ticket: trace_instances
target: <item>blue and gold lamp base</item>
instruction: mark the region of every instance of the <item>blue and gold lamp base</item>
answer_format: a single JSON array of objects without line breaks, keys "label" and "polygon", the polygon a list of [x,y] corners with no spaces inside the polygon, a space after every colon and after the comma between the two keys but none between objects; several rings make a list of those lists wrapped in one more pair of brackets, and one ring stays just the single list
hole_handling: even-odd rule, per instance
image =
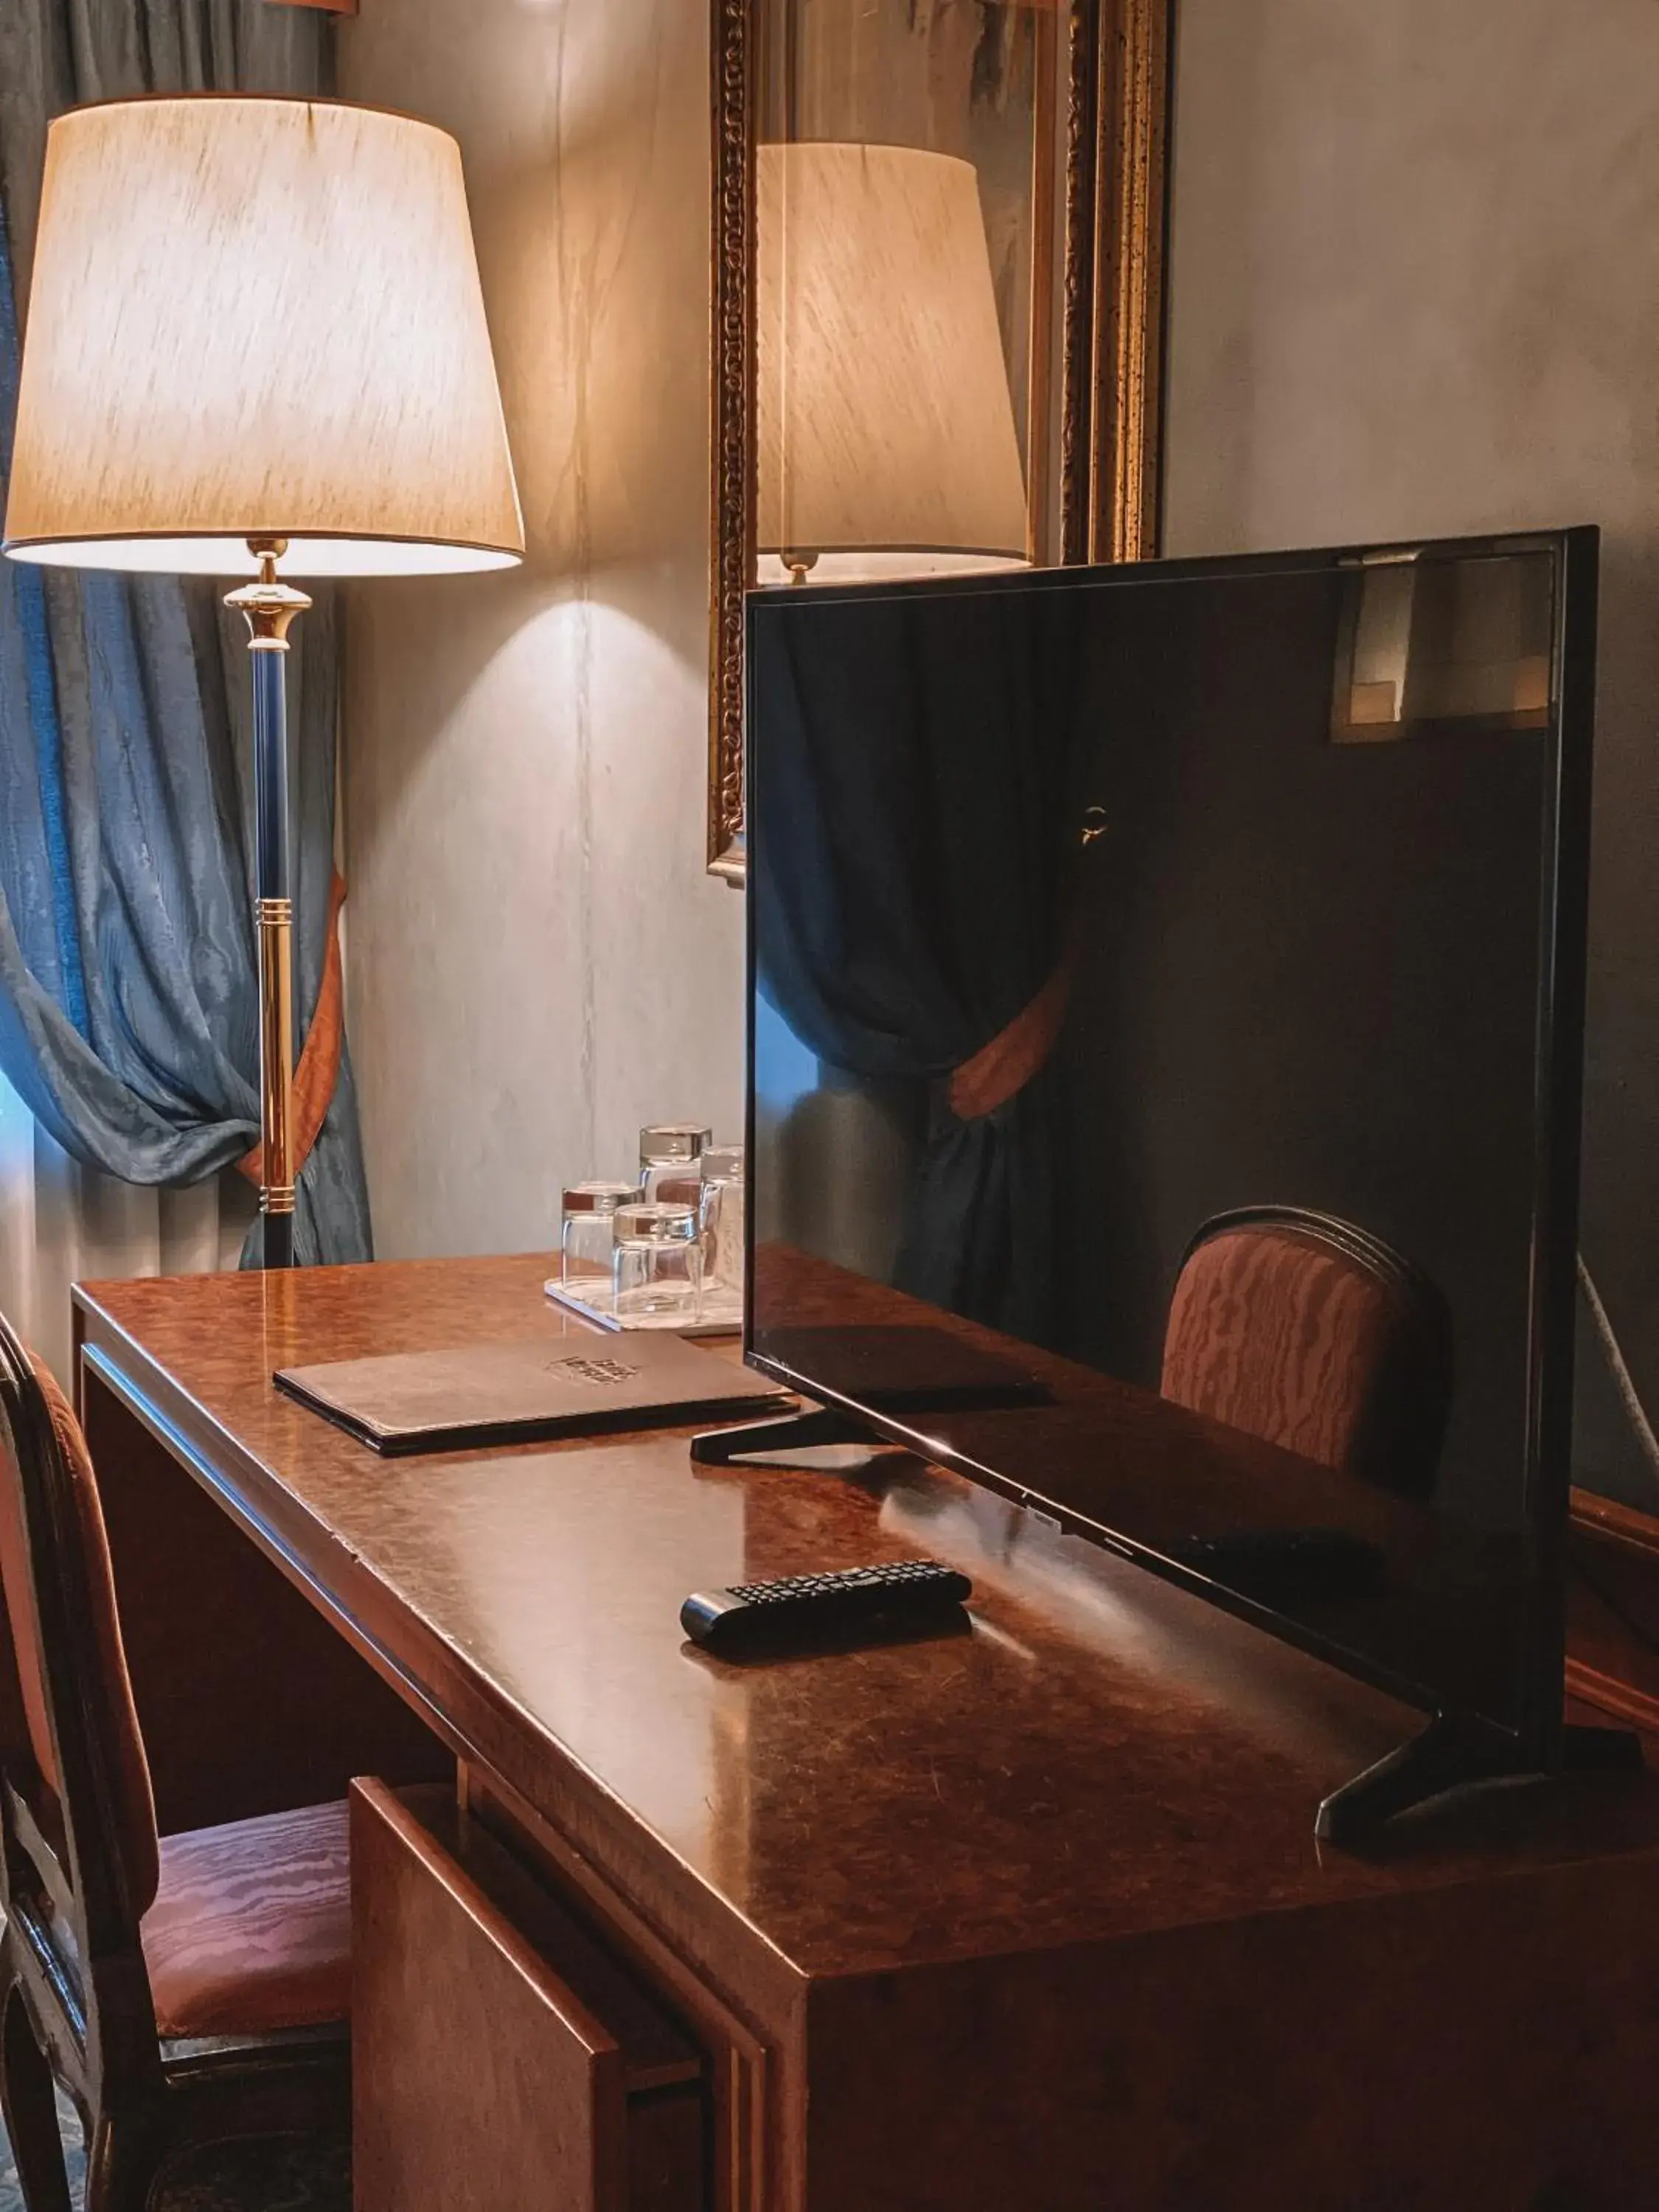
[{"label": "blue and gold lamp base", "polygon": [[254,538],[248,543],[259,564],[258,580],[228,595],[225,605],[242,614],[248,623],[252,674],[256,799],[256,881],[260,1015],[261,1190],[263,1261],[267,1269],[292,1267],[295,1182],[293,1132],[293,908],[290,881],[286,685],[288,634],[294,619],[313,604],[306,594],[277,580],[276,562],[288,546],[281,538]]}]

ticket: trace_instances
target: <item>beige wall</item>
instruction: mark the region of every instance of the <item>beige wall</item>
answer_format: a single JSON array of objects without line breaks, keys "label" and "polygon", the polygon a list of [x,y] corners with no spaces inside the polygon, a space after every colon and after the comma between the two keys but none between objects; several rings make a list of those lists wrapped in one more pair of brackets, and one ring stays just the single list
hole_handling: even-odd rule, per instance
[{"label": "beige wall", "polygon": [[440,121],[460,137],[531,550],[524,571],[504,577],[360,586],[349,607],[346,727],[350,1009],[379,1250],[383,1256],[542,1247],[556,1237],[560,1181],[630,1165],[641,1120],[697,1114],[736,1134],[741,1110],[742,900],[702,872],[706,694],[708,121],[706,6],[675,0],[363,0],[361,17],[340,27],[340,91]]},{"label": "beige wall", "polygon": [[[1584,1243],[1651,1406],[1659,1407],[1659,9],[1645,0],[1182,0],[1173,216],[1167,542],[1174,553],[1598,521],[1605,529],[1593,923]],[[1611,1434],[1585,1451],[1615,1453]]]}]

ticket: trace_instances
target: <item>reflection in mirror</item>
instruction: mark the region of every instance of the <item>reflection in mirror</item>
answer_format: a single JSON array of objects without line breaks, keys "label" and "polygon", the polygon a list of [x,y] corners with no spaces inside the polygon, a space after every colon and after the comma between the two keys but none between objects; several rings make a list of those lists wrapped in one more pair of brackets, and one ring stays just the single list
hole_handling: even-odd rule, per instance
[{"label": "reflection in mirror", "polygon": [[952,158],[902,147],[829,143],[761,147],[757,153],[757,541],[760,582],[816,581],[968,571],[1023,560],[1028,536],[1024,478],[974,170]]},{"label": "reflection in mirror", "polygon": [[713,0],[715,177],[713,636],[709,859],[718,872],[740,878],[744,865],[743,596],[754,587],[900,578],[1148,555],[1156,550],[1168,0]]},{"label": "reflection in mirror", "polygon": [[761,581],[922,574],[1054,553],[1056,518],[1046,496],[1055,301],[1054,200],[1058,11],[988,0],[782,0],[763,11],[763,89],[757,159],[757,544]]}]

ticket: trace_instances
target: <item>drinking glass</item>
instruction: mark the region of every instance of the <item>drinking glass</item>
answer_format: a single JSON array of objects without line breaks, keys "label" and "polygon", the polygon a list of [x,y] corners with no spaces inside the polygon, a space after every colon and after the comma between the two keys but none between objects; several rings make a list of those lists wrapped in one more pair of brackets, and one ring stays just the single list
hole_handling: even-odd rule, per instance
[{"label": "drinking glass", "polygon": [[701,1156],[700,1230],[702,1238],[705,1289],[711,1294],[741,1297],[744,1269],[745,1187],[743,1146],[708,1146]]},{"label": "drinking glass", "polygon": [[615,1213],[618,1207],[639,1198],[638,1186],[618,1181],[592,1180],[563,1188],[561,1248],[561,1278],[564,1286],[580,1297],[591,1299],[596,1291],[608,1299],[611,1285]]},{"label": "drinking glass", "polygon": [[635,1202],[617,1207],[614,1217],[613,1285],[612,1309],[617,1318],[698,1320],[701,1312],[702,1261],[696,1210],[688,1206]]},{"label": "drinking glass", "polygon": [[646,1202],[697,1205],[699,1192],[699,1163],[702,1153],[712,1139],[712,1130],[702,1125],[686,1123],[647,1126],[640,1131],[641,1195]]}]

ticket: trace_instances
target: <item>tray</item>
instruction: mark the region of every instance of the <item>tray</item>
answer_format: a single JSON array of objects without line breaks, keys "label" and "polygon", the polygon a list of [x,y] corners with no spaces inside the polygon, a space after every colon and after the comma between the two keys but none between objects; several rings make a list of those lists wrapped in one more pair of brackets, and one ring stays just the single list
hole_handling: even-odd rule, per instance
[{"label": "tray", "polygon": [[630,1316],[618,1318],[610,1307],[608,1289],[598,1291],[589,1297],[579,1295],[555,1277],[544,1282],[544,1291],[550,1300],[592,1323],[611,1332],[671,1332],[689,1338],[709,1338],[740,1335],[743,1318],[741,1294],[731,1291],[704,1295],[700,1317],[693,1321],[679,1316]]}]

